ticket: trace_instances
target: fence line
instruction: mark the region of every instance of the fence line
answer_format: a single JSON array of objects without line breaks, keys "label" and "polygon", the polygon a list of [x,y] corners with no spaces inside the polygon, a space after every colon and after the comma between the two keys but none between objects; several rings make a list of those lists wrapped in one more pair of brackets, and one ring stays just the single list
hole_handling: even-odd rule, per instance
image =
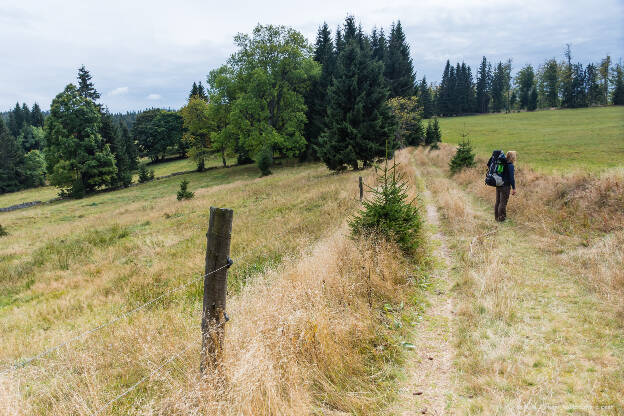
[{"label": "fence line", "polygon": [[0,375],[4,375],[16,370],[20,369],[45,356],[63,347],[68,345],[81,338],[88,336],[117,322],[143,309],[162,298],[170,294],[186,288],[191,284],[197,281],[231,266],[233,264],[232,260],[228,258],[228,262],[224,265],[214,270],[203,275],[192,278],[183,284],[167,291],[159,296],[131,310],[124,313],[109,321],[81,333],[71,338],[66,341],[49,348],[46,350],[24,361],[12,365],[7,369],[0,371]]}]

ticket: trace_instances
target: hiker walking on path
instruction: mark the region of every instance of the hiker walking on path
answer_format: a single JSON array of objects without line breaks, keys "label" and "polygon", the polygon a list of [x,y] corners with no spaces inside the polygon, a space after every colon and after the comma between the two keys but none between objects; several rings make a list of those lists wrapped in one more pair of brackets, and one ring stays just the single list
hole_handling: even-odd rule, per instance
[{"label": "hiker walking on path", "polygon": [[495,214],[495,219],[500,222],[506,221],[506,210],[508,201],[510,194],[515,195],[516,192],[515,187],[514,164],[517,158],[516,151],[508,151],[506,155],[506,162],[503,170],[502,177],[503,182],[502,186],[496,186],[496,193]]}]

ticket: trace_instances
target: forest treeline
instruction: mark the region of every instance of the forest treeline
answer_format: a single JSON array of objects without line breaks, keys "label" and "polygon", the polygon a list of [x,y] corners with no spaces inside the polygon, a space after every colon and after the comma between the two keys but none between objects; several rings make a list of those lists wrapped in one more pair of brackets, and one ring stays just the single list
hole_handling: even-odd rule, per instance
[{"label": "forest treeline", "polygon": [[102,102],[86,67],[79,68],[77,83],[68,85],[52,102],[49,113],[43,114],[38,106],[17,105],[0,119],[0,194],[47,183],[59,187],[61,194],[79,197],[98,189],[128,186],[137,170],[146,171],[140,157],[156,162],[172,156],[193,158],[199,171],[204,169],[206,158],[218,154],[224,166],[234,156],[240,164],[256,162],[263,174],[268,174],[275,158],[298,158],[302,160],[322,160],[331,170],[358,169],[387,156],[396,148],[407,145],[436,145],[442,139],[437,116],[557,107],[568,108],[623,103],[622,64],[612,64],[609,56],[597,64],[573,64],[569,46],[562,61],[548,60],[536,70],[528,64],[512,77],[511,61],[491,63],[484,57],[475,77],[467,64],[446,62],[440,84],[429,84],[425,78],[417,80],[407,41],[400,20],[387,29],[374,29],[367,34],[351,15],[333,34],[326,23],[319,28],[315,42],[312,46],[299,31],[283,26],[259,25],[249,34],[237,34],[234,39],[236,50],[223,65],[207,74],[206,83],[194,82],[186,105],[178,110],[152,108],[141,112],[111,114]]},{"label": "forest treeline", "polygon": [[484,55],[474,78],[470,66],[462,62],[454,66],[447,60],[439,85],[427,85],[424,77],[420,84],[421,89],[419,96],[422,103],[433,102],[431,110],[425,112],[426,116],[433,114],[441,116],[450,116],[471,113],[482,113],[521,110],[533,111],[539,108],[577,108],[611,104],[624,106],[624,69],[621,63],[614,64],[609,54],[598,63],[590,63],[584,66],[580,63],[573,63],[570,46],[568,44],[564,52],[565,59],[559,62],[554,58],[548,59],[536,69],[530,64],[523,67],[512,78],[512,60],[493,64]]}]

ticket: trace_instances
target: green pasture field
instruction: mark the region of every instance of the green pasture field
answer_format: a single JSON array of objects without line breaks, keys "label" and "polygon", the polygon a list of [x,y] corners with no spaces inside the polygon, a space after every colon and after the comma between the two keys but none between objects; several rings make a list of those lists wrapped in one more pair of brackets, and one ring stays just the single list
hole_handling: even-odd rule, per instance
[{"label": "green pasture field", "polygon": [[454,144],[460,142],[463,131],[467,134],[479,156],[488,157],[494,149],[514,150],[518,152],[518,165],[525,164],[545,173],[580,171],[600,172],[606,169],[624,166],[624,106],[610,106],[605,107],[577,109],[551,110],[505,114],[494,114],[441,118],[440,125],[442,131],[443,141]]},{"label": "green pasture field", "polygon": [[[59,191],[56,187],[48,186],[37,188],[29,189],[18,192],[14,192],[0,195],[0,207],[6,207],[26,202],[37,201],[48,201],[58,196]],[[196,163],[190,158],[185,159],[169,160],[153,164],[148,164],[147,168],[154,171],[156,177],[165,176],[176,172],[191,171],[196,170]],[[206,160],[205,168],[220,167],[222,166],[221,156],[217,155]],[[228,167],[236,163],[236,158],[227,158]],[[133,183],[138,182],[138,174],[133,174]],[[149,160],[145,159],[140,162],[145,163]]]}]

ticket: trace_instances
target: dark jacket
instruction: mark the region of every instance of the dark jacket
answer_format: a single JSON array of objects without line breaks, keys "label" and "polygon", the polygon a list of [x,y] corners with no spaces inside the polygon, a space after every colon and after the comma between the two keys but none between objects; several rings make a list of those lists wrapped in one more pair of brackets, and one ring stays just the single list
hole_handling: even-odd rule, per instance
[{"label": "dark jacket", "polygon": [[515,184],[514,167],[513,163],[507,163],[503,171],[502,177],[504,185],[507,186],[511,185],[512,189],[516,190],[515,189]]}]

